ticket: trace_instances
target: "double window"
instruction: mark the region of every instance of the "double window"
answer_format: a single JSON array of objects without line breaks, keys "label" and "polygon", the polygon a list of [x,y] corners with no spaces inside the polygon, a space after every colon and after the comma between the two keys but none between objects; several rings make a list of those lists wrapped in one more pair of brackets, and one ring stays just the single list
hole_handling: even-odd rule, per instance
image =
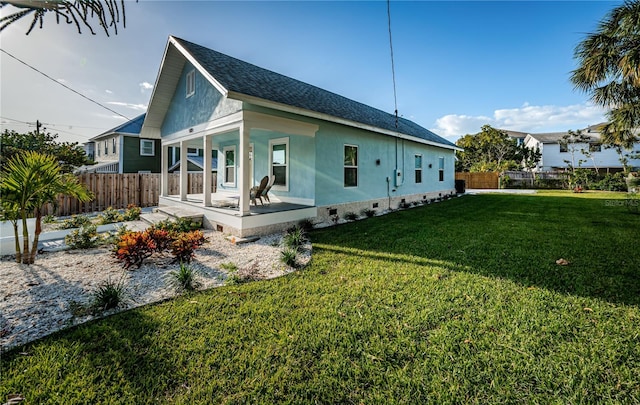
[{"label": "double window", "polygon": [[439,181],[444,181],[444,169],[445,161],[444,157],[439,157]]},{"label": "double window", "polygon": [[415,184],[422,183],[422,155],[416,153],[415,158]]},{"label": "double window", "polygon": [[145,139],[141,139],[140,142],[140,155],[143,156],[155,156],[155,143],[153,140]]},{"label": "double window", "polygon": [[344,187],[358,187],[358,147],[354,145],[344,145]]},{"label": "double window", "polygon": [[289,184],[288,180],[289,176],[289,138],[280,138],[278,139],[273,139],[269,141],[270,159],[270,167],[271,175],[275,176],[275,180],[273,186],[275,190],[288,191]]},{"label": "double window", "polygon": [[186,75],[186,98],[188,98],[195,94],[195,70],[190,70]]}]

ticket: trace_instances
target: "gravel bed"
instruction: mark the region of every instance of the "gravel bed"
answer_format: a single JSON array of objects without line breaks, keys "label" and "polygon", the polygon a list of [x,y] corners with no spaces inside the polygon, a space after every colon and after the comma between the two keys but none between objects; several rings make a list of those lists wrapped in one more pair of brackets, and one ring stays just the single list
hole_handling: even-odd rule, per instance
[{"label": "gravel bed", "polygon": [[[91,304],[92,294],[103,282],[125,280],[129,297],[127,309],[174,297],[178,294],[166,284],[166,274],[179,268],[171,255],[155,255],[147,259],[139,269],[124,270],[108,248],[82,249],[39,253],[34,264],[30,266],[15,263],[13,255],[0,257],[0,346],[2,351],[24,344],[54,332],[98,317],[112,314],[119,310],[111,310],[99,315],[91,315],[81,310]],[[268,235],[252,243],[233,244],[220,232],[204,231],[208,242],[196,251],[192,267],[200,271],[201,290],[224,285],[230,273],[220,265],[232,263],[237,267],[237,276],[254,280],[274,278],[295,271],[280,261],[282,234]],[[297,262],[301,267],[307,264],[311,256],[311,244],[307,243],[301,250]]]}]

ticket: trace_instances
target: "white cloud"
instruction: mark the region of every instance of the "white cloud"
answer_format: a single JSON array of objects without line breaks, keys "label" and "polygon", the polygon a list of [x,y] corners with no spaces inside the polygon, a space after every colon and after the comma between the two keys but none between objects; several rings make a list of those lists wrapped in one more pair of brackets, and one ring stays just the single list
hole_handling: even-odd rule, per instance
[{"label": "white cloud", "polygon": [[113,92],[111,90],[107,89],[106,88],[105,93],[109,94],[113,94]]},{"label": "white cloud", "polygon": [[474,134],[480,131],[481,127],[487,124],[497,128],[525,132],[539,133],[561,131],[572,129],[579,129],[604,121],[605,109],[591,104],[579,104],[567,106],[556,106],[552,105],[534,106],[525,103],[520,108],[503,109],[495,110],[492,117],[484,116],[472,116],[452,114],[444,116],[436,120],[436,127],[431,130],[436,133],[449,139],[456,139],[467,134]]},{"label": "white cloud", "polygon": [[124,107],[134,110],[139,111],[146,111],[147,107],[147,105],[143,104],[135,104],[123,102],[107,102],[107,104]]},{"label": "white cloud", "polygon": [[146,82],[141,82],[143,83],[139,83],[140,89],[143,94],[146,91],[153,89],[153,84]]}]

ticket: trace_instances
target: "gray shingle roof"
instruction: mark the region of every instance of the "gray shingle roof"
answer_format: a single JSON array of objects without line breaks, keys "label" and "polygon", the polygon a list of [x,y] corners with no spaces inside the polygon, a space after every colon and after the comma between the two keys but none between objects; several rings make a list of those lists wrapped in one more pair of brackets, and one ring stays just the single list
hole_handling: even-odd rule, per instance
[{"label": "gray shingle roof", "polygon": [[225,88],[229,91],[311,111],[391,131],[397,132],[432,142],[449,146],[456,145],[413,122],[400,117],[398,121],[398,127],[395,126],[396,119],[394,115],[300,81],[251,64],[179,38],[174,37],[200,64],[213,77]]}]

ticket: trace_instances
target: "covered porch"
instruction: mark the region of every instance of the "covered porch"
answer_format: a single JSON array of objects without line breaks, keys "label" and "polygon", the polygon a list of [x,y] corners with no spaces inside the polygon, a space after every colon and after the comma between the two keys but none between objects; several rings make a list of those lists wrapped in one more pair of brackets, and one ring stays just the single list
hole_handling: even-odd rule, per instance
[{"label": "covered porch", "polygon": [[[317,210],[315,203],[315,186],[309,187],[312,192],[296,190],[294,184],[301,179],[292,181],[301,171],[291,169],[291,138],[304,138],[303,144],[311,143],[319,126],[285,118],[249,111],[240,111],[229,116],[208,122],[200,127],[189,128],[183,131],[162,137],[162,176],[159,206],[174,206],[203,212],[205,227],[240,236],[249,236],[279,231],[303,219],[317,217]],[[179,150],[180,167],[187,167],[187,156],[196,149],[201,150],[204,163],[202,172],[203,182],[202,190],[189,189],[188,172],[182,169],[179,174],[179,194],[171,194],[168,186],[169,149]],[[269,202],[253,204],[250,191],[264,176],[274,176],[274,184],[269,193]],[[217,174],[210,170],[215,155],[217,159]],[[307,171],[304,181],[308,182],[310,167]]]}]

